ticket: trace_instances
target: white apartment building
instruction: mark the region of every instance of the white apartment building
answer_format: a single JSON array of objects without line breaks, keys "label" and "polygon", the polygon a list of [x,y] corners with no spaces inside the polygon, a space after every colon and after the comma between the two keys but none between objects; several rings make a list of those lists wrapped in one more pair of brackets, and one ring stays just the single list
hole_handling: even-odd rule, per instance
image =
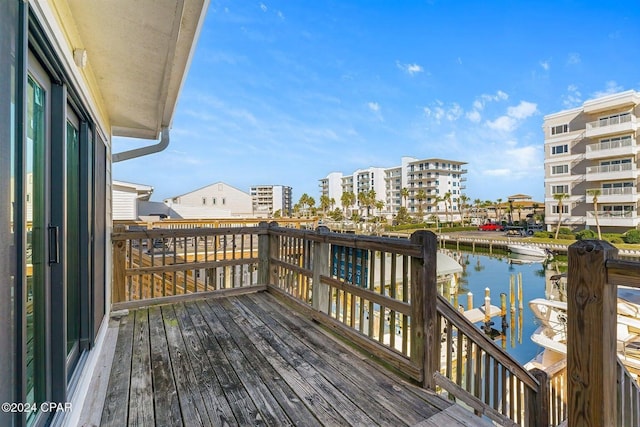
[{"label": "white apartment building", "polygon": [[254,216],[272,217],[275,212],[280,211],[282,216],[290,216],[292,211],[292,187],[279,185],[259,185],[250,187],[250,194],[252,198],[252,203]]},{"label": "white apartment building", "polygon": [[[584,102],[580,107],[544,116],[545,151],[545,222],[548,228],[555,228],[561,219],[561,226],[577,229],[590,228],[595,229],[597,220],[602,231],[621,232],[637,227],[640,222],[638,214],[638,147],[637,143],[638,129],[637,118],[640,113],[640,92],[627,91]],[[566,195],[562,202],[562,214],[559,216],[557,194]],[[597,194],[597,215],[594,209],[593,194]]]},{"label": "white apartment building", "polygon": [[[434,158],[421,160],[413,157],[402,157],[401,165],[389,168],[371,168],[358,170],[352,174],[344,176],[340,173],[334,172],[320,180],[320,189],[321,195],[326,195],[336,200],[336,204],[340,205],[342,194],[346,192],[352,192],[357,195],[361,191],[366,191],[373,189],[376,193],[376,199],[384,201],[386,206],[381,213],[390,218],[403,206],[411,213],[417,213],[421,204],[424,214],[436,214],[444,219],[444,215],[447,210],[458,213],[459,198],[465,188],[464,183],[467,179],[463,176],[467,171],[461,167],[467,162],[464,162]],[[451,208],[445,207],[445,203],[442,199],[446,193],[451,193]],[[402,195],[403,188],[407,188],[408,192],[406,199]],[[425,200],[420,200],[423,191]]]},{"label": "white apartment building", "polygon": [[[407,157],[402,157],[402,176],[406,176],[403,187],[409,189],[407,208],[410,213],[418,212],[421,204],[425,216],[436,215],[441,218],[448,212],[455,219],[460,219],[459,208],[459,198],[465,188],[466,174],[467,170],[462,167],[466,162],[456,161],[436,158],[424,159],[418,159]],[[450,200],[443,200],[450,193]],[[419,200],[423,192],[425,200]]]}]

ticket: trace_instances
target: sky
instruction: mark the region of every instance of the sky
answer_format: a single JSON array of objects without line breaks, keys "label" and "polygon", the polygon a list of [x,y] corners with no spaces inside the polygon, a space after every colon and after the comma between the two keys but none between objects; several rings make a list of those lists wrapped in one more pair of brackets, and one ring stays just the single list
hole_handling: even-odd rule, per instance
[{"label": "sky", "polygon": [[[319,181],[333,171],[351,174],[360,168],[400,166],[402,157],[437,158],[467,162],[466,195],[472,200],[498,200],[520,192],[544,202],[543,116],[582,105],[587,100],[626,90],[640,90],[640,8],[633,2],[571,1],[490,1],[391,0],[241,1],[211,0],[194,55],[174,114],[169,147],[161,153],[113,164],[113,179],[154,186],[153,201],[160,201],[221,181],[247,192],[252,185],[291,185],[295,203],[304,192],[320,201]],[[150,141],[113,138],[113,153],[147,145]]]}]

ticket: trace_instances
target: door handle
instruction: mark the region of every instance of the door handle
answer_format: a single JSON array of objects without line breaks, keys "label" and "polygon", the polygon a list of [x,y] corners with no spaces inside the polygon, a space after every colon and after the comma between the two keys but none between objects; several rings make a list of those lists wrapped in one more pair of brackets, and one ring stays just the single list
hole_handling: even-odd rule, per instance
[{"label": "door handle", "polygon": [[59,227],[57,226],[49,225],[48,229],[49,247],[49,256],[48,263],[50,264],[59,263]]}]

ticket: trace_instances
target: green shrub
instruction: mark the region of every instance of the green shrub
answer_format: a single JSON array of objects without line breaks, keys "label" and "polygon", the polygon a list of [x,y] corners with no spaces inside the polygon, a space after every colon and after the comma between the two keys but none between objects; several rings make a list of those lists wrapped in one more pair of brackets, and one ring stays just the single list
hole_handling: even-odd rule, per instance
[{"label": "green shrub", "polygon": [[640,243],[640,230],[634,229],[628,231],[624,234],[622,238],[625,243],[634,244]]},{"label": "green shrub", "polygon": [[603,233],[602,235],[602,239],[611,243],[624,243],[623,238],[621,234],[615,233]]},{"label": "green shrub", "polygon": [[565,227],[561,227],[559,231],[559,234],[562,235],[569,235],[573,236],[574,234],[571,230],[571,229]]},{"label": "green shrub", "polygon": [[586,229],[580,231],[575,234],[575,238],[578,240],[582,240],[593,239],[597,238],[597,233],[590,229]]},{"label": "green shrub", "polygon": [[568,234],[562,233],[562,228],[561,231],[558,236],[558,239],[561,240],[575,240],[576,238],[577,237],[573,234]]},{"label": "green shrub", "polygon": [[553,238],[554,237],[554,233],[545,231],[539,231],[534,233],[533,237],[545,239]]}]

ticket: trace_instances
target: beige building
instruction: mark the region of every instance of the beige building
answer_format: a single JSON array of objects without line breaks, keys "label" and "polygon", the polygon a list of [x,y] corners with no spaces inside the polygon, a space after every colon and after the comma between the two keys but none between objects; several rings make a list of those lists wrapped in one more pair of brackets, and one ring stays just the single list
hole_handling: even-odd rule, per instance
[{"label": "beige building", "polygon": [[205,218],[253,217],[253,212],[252,199],[251,195],[236,188],[222,182],[218,182],[190,192],[164,200],[164,203],[175,213],[181,218],[190,219]]},{"label": "beige building", "polygon": [[[561,219],[561,225],[576,229],[595,228],[598,221],[602,231],[620,232],[637,227],[640,222],[637,210],[638,202],[638,151],[637,140],[638,130],[637,117],[640,112],[640,92],[627,91],[587,101],[580,107],[545,116],[544,123],[545,147],[545,223],[553,229]],[[557,197],[564,197],[560,216]],[[598,196],[595,204],[593,194]]]}]

